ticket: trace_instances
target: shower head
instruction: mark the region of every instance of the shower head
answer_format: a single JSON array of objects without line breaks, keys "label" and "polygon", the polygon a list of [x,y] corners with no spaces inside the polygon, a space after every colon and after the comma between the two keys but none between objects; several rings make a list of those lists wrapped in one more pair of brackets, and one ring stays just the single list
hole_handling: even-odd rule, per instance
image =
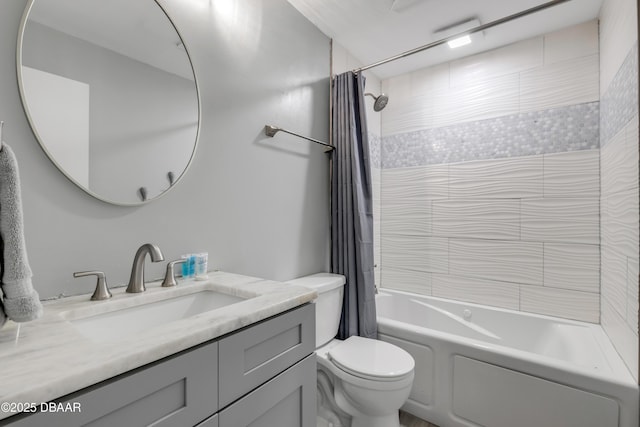
[{"label": "shower head", "polygon": [[382,93],[378,96],[377,97],[371,93],[365,93],[365,96],[370,96],[375,99],[373,109],[374,107],[374,111],[378,112],[385,108],[387,104],[389,99],[387,95],[383,93]]}]

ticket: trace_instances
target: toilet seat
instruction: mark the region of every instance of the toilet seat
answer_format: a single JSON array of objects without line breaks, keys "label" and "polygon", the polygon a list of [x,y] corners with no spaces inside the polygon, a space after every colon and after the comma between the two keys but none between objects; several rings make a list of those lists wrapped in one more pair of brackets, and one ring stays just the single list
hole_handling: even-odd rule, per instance
[{"label": "toilet seat", "polygon": [[413,373],[415,363],[411,355],[404,350],[387,342],[357,336],[353,336],[328,350],[327,357],[336,367],[349,374],[362,379],[379,382],[398,381]]}]

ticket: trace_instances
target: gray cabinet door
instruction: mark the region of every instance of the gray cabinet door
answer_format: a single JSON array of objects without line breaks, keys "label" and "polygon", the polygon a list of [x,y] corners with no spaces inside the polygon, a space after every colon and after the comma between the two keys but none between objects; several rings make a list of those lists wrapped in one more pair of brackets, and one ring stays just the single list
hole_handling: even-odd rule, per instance
[{"label": "gray cabinet door", "polygon": [[104,427],[124,426],[129,427],[140,427],[152,425],[158,427],[194,426],[218,410],[217,382],[217,367],[218,343],[214,342],[133,372],[65,397],[61,402],[79,402],[82,411],[74,413],[69,412],[63,413],[40,412],[10,423],[11,427],[73,427],[77,426]]},{"label": "gray cabinet door", "polygon": [[316,357],[314,353],[233,404],[219,413],[219,427],[316,427]]},{"label": "gray cabinet door", "polygon": [[220,408],[223,408],[278,374],[313,352],[315,348],[315,304],[308,304],[258,324],[222,339],[219,343],[219,358],[220,362],[219,381]]}]

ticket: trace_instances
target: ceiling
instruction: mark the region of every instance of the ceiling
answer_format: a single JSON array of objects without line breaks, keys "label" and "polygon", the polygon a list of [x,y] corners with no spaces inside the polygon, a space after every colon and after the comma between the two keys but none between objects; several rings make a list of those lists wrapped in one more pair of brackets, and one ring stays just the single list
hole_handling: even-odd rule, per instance
[{"label": "ceiling", "polygon": [[[549,0],[287,0],[322,31],[345,48],[365,66],[429,43],[443,37],[434,35],[436,31],[476,17],[482,25],[547,2]],[[472,44],[456,49],[450,49],[446,44],[372,69],[373,73],[382,79],[491,49],[588,21],[598,16],[603,0],[572,0],[525,17],[485,30],[482,37],[475,39]]]}]

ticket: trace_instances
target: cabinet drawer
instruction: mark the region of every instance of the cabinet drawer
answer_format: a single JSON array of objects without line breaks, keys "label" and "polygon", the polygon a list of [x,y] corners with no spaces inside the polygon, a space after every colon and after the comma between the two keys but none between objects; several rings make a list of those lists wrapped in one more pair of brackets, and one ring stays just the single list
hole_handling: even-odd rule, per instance
[{"label": "cabinet drawer", "polygon": [[219,401],[221,409],[270,379],[313,352],[315,348],[315,304],[308,304],[297,309],[258,324],[223,339],[219,343],[219,358],[220,362],[219,379]]},{"label": "cabinet drawer", "polygon": [[115,379],[109,382],[100,384],[63,398],[61,402],[76,402],[80,404],[81,412],[40,412],[20,419],[8,425],[14,427],[71,427],[80,426],[103,427],[123,426],[132,427],[152,425],[158,427],[191,426],[195,425],[217,411],[217,363],[218,343],[212,343]]},{"label": "cabinet drawer", "polygon": [[272,427],[315,427],[317,422],[316,417],[316,356],[312,354],[303,360],[228,407],[219,413],[219,427],[244,427],[249,426]]}]

